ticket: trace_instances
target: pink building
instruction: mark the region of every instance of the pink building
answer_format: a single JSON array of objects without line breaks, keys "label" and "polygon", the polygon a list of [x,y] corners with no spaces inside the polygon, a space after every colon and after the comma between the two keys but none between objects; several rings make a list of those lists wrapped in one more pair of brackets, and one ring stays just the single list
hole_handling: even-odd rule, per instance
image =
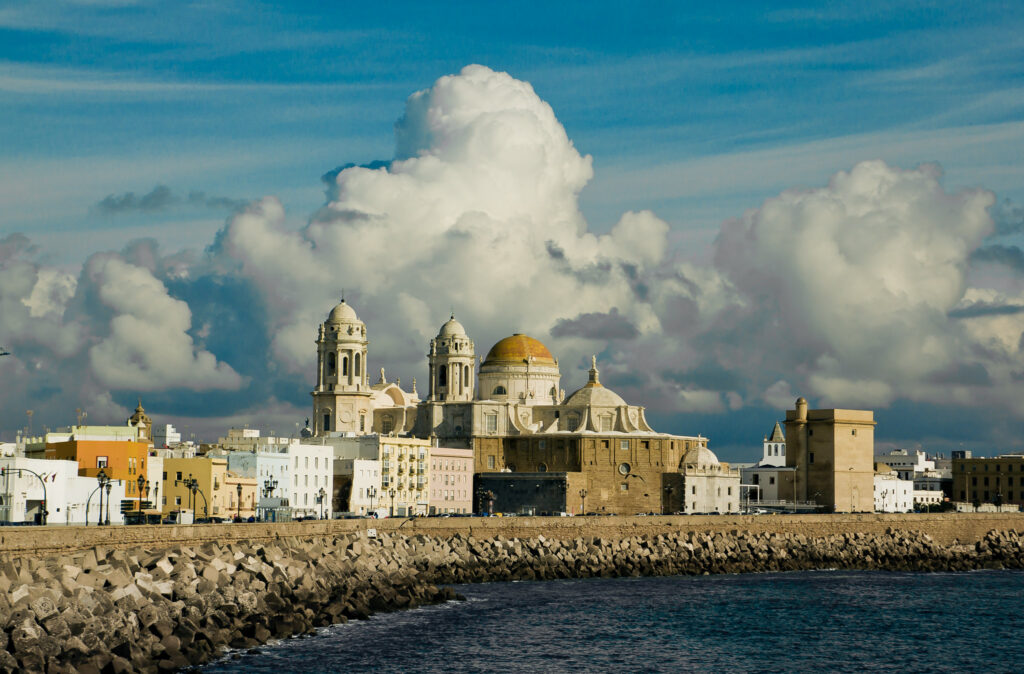
[{"label": "pink building", "polygon": [[429,514],[454,513],[472,513],[473,479],[473,450],[438,447],[430,447],[430,458]]}]

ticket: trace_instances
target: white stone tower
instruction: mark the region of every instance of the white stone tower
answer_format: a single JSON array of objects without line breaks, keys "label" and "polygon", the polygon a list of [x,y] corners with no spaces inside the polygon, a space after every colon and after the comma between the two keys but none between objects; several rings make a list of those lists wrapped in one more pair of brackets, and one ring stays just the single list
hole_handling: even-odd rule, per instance
[{"label": "white stone tower", "polygon": [[473,401],[476,375],[474,344],[468,337],[464,328],[453,316],[441,328],[436,338],[431,340],[429,354],[430,382],[428,400],[438,402]]},{"label": "white stone tower", "polygon": [[330,432],[368,433],[372,427],[371,387],[368,382],[367,369],[367,350],[368,342],[365,324],[359,320],[355,311],[343,300],[333,308],[328,318],[320,327],[316,342],[318,354],[317,383],[312,395],[314,400],[314,433],[320,435]]}]

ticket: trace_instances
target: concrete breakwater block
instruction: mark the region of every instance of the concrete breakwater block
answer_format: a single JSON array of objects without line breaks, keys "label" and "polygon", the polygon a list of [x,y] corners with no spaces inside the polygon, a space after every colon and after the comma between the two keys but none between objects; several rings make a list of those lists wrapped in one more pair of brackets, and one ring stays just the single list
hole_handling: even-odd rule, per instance
[{"label": "concrete breakwater block", "polygon": [[359,533],[257,542],[208,543],[133,550],[96,549],[48,558],[23,558],[0,561],[0,576],[10,584],[0,594],[0,671],[133,672],[169,671],[208,661],[227,647],[248,648],[346,620],[367,618],[374,612],[396,610],[459,598],[447,584],[507,580],[778,571],[823,568],[914,570],[965,570],[979,568],[1023,568],[1024,542],[1017,531],[992,531],[972,545],[940,545],[926,534],[891,529],[879,534],[852,533],[813,537],[792,533],[754,533],[738,530],[724,532],[668,531],[652,535],[578,537],[573,539],[480,537],[459,534],[443,537],[382,532],[374,539]]}]

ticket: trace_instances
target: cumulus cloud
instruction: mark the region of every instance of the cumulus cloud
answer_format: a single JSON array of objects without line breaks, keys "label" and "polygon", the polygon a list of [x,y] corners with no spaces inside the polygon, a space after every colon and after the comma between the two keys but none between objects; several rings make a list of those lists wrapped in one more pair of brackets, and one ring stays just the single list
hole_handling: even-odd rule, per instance
[{"label": "cumulus cloud", "polygon": [[[424,337],[435,333],[450,307],[468,325],[483,352],[491,342],[515,330],[545,336],[555,321],[582,314],[622,311],[624,325],[637,324],[629,309],[637,283],[658,266],[665,253],[666,224],[649,212],[626,213],[607,235],[591,234],[578,208],[578,193],[592,176],[591,158],[578,153],[551,109],[528,84],[481,66],[470,66],[411,96],[396,127],[395,159],[363,166],[348,165],[327,174],[329,201],[299,233],[287,230],[279,202],[264,200],[232,218],[217,240],[220,264],[233,267],[265,291],[271,311],[274,354],[296,374],[309,374],[313,355],[309,337],[345,288],[358,291],[349,298],[378,339],[393,339],[395,348],[389,355],[395,369],[422,374]],[[416,340],[385,337],[393,335],[416,335]]]}]

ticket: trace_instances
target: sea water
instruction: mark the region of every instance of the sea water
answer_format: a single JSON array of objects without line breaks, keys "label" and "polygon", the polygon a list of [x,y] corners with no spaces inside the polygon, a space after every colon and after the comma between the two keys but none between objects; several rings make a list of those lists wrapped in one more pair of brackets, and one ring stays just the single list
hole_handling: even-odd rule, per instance
[{"label": "sea water", "polygon": [[321,629],[313,636],[285,640],[250,652],[238,653],[202,668],[208,672],[471,672],[632,671],[653,672],[702,671],[799,672],[815,671],[1024,672],[1024,572],[914,573],[847,571],[813,571],[809,572],[497,583],[455,586],[468,600],[386,614]]}]

